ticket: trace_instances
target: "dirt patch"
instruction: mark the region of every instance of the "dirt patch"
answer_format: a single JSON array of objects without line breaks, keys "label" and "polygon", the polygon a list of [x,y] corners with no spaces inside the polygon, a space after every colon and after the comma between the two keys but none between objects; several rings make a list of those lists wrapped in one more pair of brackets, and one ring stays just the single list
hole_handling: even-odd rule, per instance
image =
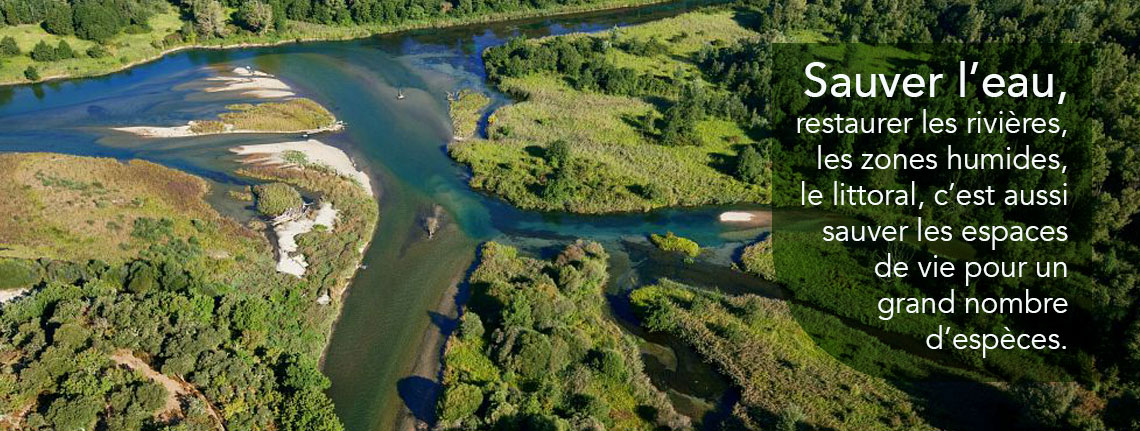
[{"label": "dirt patch", "polygon": [[155,417],[166,419],[183,416],[179,397],[199,397],[207,407],[208,412],[215,424],[217,429],[224,431],[224,426],[219,414],[212,404],[194,387],[180,378],[173,378],[157,371],[148,364],[128,350],[122,349],[115,351],[110,357],[115,363],[141,373],[149,379],[163,386],[167,391],[167,398],[162,409],[155,413]]}]

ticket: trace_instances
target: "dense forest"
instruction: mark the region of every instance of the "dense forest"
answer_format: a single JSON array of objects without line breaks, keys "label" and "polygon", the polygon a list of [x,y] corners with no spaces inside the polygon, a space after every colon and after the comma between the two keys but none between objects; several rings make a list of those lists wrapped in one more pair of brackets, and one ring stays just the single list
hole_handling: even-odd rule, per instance
[{"label": "dense forest", "polygon": [[606,301],[603,292],[607,278],[607,253],[598,243],[579,241],[568,246],[550,262],[522,256],[516,249],[493,242],[482,246],[479,265],[470,278],[472,297],[462,315],[457,334],[449,339],[444,357],[443,394],[438,405],[439,429],[563,430],[567,429],[682,430],[690,428],[688,419],[676,413],[664,394],[656,390],[644,373],[639,352],[631,337],[605,316]]},{"label": "dense forest", "polygon": [[[203,180],[149,163],[135,162],[125,166],[114,160],[35,154],[0,156],[8,178],[0,190],[9,200],[30,192],[78,217],[95,217],[87,225],[108,228],[106,242],[119,237],[125,242],[107,245],[118,252],[95,255],[97,247],[71,249],[62,229],[56,229],[55,244],[35,229],[51,229],[50,214],[17,213],[17,226],[5,232],[26,237],[6,238],[5,244],[67,251],[66,259],[0,259],[0,289],[32,289],[34,293],[6,302],[0,310],[0,412],[0,429],[73,431],[86,430],[342,430],[324,390],[330,384],[317,367],[338,306],[317,302],[323,294],[338,297],[359,261],[358,249],[376,222],[375,204],[356,184],[322,170],[248,167],[245,176],[276,182],[271,188],[298,199],[286,200],[259,188],[255,204],[264,213],[276,211],[273,206],[301,204],[296,188],[334,204],[341,213],[335,230],[315,231],[296,238],[310,264],[304,278],[278,273],[264,237],[209,210],[199,219],[188,208],[205,207]],[[135,217],[136,213],[166,200],[184,207],[155,217]],[[33,184],[20,183],[21,173],[42,163],[51,164],[53,174],[37,174]],[[182,192],[168,195],[147,194],[136,182]]]}]

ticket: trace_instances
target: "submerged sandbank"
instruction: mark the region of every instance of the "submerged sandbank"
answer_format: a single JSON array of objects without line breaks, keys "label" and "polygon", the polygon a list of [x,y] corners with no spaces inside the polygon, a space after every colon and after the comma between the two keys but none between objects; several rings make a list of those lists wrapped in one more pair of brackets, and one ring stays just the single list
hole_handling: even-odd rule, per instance
[{"label": "submerged sandbank", "polygon": [[206,93],[239,91],[242,96],[261,98],[280,98],[296,96],[290,86],[279,79],[270,74],[247,67],[237,67],[232,70],[230,75],[221,75],[205,79],[219,84],[202,89]]}]

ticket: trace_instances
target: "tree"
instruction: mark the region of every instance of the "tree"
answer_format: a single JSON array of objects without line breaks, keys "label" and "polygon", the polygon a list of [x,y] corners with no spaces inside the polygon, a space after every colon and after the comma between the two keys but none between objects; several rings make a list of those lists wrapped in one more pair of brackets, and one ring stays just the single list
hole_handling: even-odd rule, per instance
[{"label": "tree", "polygon": [[272,183],[270,184],[260,185],[253,187],[253,192],[256,198],[256,204],[258,211],[267,216],[272,217],[276,217],[281,215],[292,209],[300,208],[304,203],[299,192],[290,185],[283,183]]},{"label": "tree", "polygon": [[57,35],[70,35],[74,34],[73,13],[70,4],[64,1],[50,1],[46,7],[44,19],[41,25],[43,29],[49,33]]},{"label": "tree", "polygon": [[55,48],[54,48],[45,41],[41,40],[36,45],[30,53],[30,57],[37,62],[46,62],[58,60],[57,52]]},{"label": "tree", "polygon": [[203,37],[222,37],[226,35],[226,16],[224,8],[218,0],[194,0],[191,7],[195,29],[198,34]]},{"label": "tree", "polygon": [[237,20],[247,29],[256,33],[261,34],[268,30],[274,23],[274,13],[271,6],[259,0],[253,0],[242,3],[239,7],[237,13]]},{"label": "tree", "polygon": [[738,157],[736,171],[736,177],[741,181],[755,184],[759,184],[764,180],[765,176],[767,160],[756,150],[755,146],[750,145],[743,150]]},{"label": "tree", "polygon": [[58,59],[70,59],[76,57],[76,53],[65,40],[61,40],[58,45],[56,49],[56,55]]},{"label": "tree", "polygon": [[570,151],[570,146],[567,141],[559,139],[548,144],[545,154],[545,158],[548,165],[556,169],[564,166],[569,161],[571,156]]},{"label": "tree", "polygon": [[284,431],[343,431],[343,426],[336,417],[331,400],[319,390],[309,389],[300,391],[289,396],[282,402],[278,417],[279,424]]},{"label": "tree", "polygon": [[15,40],[12,36],[5,36],[0,42],[0,55],[9,56],[15,56],[20,54],[21,52]]},{"label": "tree", "polygon": [[121,28],[127,24],[127,18],[115,6],[115,2],[105,2],[98,0],[80,0],[73,5],[73,12],[76,36],[88,40],[92,40],[104,43],[119,32]]},{"label": "tree", "polygon": [[25,69],[24,74],[27,79],[31,81],[37,81],[41,79],[37,69],[33,66],[30,65]]}]

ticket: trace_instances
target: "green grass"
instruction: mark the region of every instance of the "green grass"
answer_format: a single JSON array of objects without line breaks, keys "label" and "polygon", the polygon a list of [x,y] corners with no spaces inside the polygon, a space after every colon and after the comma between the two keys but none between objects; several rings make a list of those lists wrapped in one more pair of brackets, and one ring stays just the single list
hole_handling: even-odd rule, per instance
[{"label": "green grass", "polygon": [[218,120],[196,121],[191,126],[191,131],[198,134],[223,133],[229,131],[250,131],[279,133],[313,131],[330,128],[336,126],[336,119],[327,109],[310,99],[300,98],[281,102],[268,102],[257,104],[238,104],[226,106],[231,111],[220,114]]},{"label": "green grass", "polygon": [[772,245],[771,236],[762,241],[759,241],[744,248],[741,255],[740,260],[741,269],[747,272],[771,281],[777,281],[775,271],[775,265],[772,250]]},{"label": "green grass", "polygon": [[[236,32],[224,38],[168,43],[163,43],[163,38],[182,27],[183,22],[174,7],[152,17],[148,23],[152,31],[135,35],[119,34],[107,45],[112,55],[99,59],[83,58],[41,63],[36,63],[25,55],[0,59],[0,85],[27,83],[23,71],[30,65],[36,65],[42,80],[101,75],[117,71],[135,64],[156,59],[168,51],[185,48],[229,48],[256,45],[266,45],[308,40],[345,40],[415,29],[434,28],[544,16],[620,8],[657,3],[663,0],[608,0],[590,4],[557,6],[545,9],[526,8],[477,16],[448,16],[406,21],[398,24],[328,25],[291,21],[286,32],[271,32],[261,35],[244,32]],[[37,24],[26,25],[0,27],[0,38],[11,35],[16,38],[22,51],[26,53],[41,39],[55,46],[61,38],[47,33]],[[72,37],[64,37],[77,52],[83,52],[95,43]]]},{"label": "green grass", "polygon": [[[43,80],[63,77],[96,75],[110,72],[138,62],[156,57],[166,49],[153,46],[152,42],[161,41],[167,35],[179,29],[182,24],[176,11],[171,7],[167,11],[155,15],[147,22],[152,30],[146,33],[136,34],[118,34],[106,46],[112,55],[100,58],[91,58],[86,55],[87,49],[97,44],[95,42],[83,40],[73,36],[60,36],[49,34],[36,24],[30,24],[0,27],[0,38],[11,36],[16,40],[23,54],[12,57],[0,57],[0,84],[27,82],[23,71],[29,66],[35,66]],[[43,40],[55,48],[61,40],[65,40],[79,56],[78,58],[47,62],[36,62],[26,55],[39,42]]]},{"label": "green grass", "polygon": [[[217,265],[235,264],[235,259],[251,259],[260,254],[269,254],[266,242],[233,221],[221,216],[203,200],[209,188],[205,180],[145,161],[120,162],[113,159],[89,158],[52,154],[0,154],[0,156],[0,256],[31,258],[45,257],[76,262],[99,259],[113,263],[131,258],[149,246],[149,242],[132,235],[132,228],[139,219],[159,220],[164,218],[172,222],[171,234],[177,238],[197,237],[208,254],[230,257],[214,260]],[[201,231],[202,223],[214,226],[212,230]]]},{"label": "green grass", "polygon": [[476,137],[478,121],[486,108],[487,108],[491,101],[488,96],[480,92],[465,89],[460,91],[458,95],[452,98],[449,102],[449,110],[452,121],[453,134],[456,139],[466,139]]},{"label": "green grass", "polygon": [[[544,72],[517,78],[505,78],[498,87],[522,100],[499,109],[489,118],[489,139],[468,140],[451,145],[451,156],[472,168],[471,186],[496,194],[522,208],[590,213],[649,210],[658,207],[769,201],[769,187],[747,184],[732,177],[732,166],[740,148],[752,142],[743,129],[731,121],[710,118],[696,124],[701,145],[672,147],[659,144],[655,136],[646,134],[646,126],[661,117],[657,101],[574,90],[561,77]],[[717,40],[726,43],[755,35],[737,24],[730,11],[707,13],[697,12],[617,31],[618,41],[633,38],[643,40],[655,36],[669,46],[669,54],[650,57],[633,56],[613,49],[610,54],[621,65],[670,77],[677,69],[690,77],[685,80],[699,82],[716,92],[715,86],[699,80],[692,58],[700,47]],[[555,170],[543,159],[542,147],[560,138],[570,143],[572,157],[576,162],[571,193],[561,200],[544,198],[543,191],[553,179]],[[558,37],[611,37],[607,32],[597,35],[571,35]],[[674,38],[683,32],[690,32],[685,38]]]}]

